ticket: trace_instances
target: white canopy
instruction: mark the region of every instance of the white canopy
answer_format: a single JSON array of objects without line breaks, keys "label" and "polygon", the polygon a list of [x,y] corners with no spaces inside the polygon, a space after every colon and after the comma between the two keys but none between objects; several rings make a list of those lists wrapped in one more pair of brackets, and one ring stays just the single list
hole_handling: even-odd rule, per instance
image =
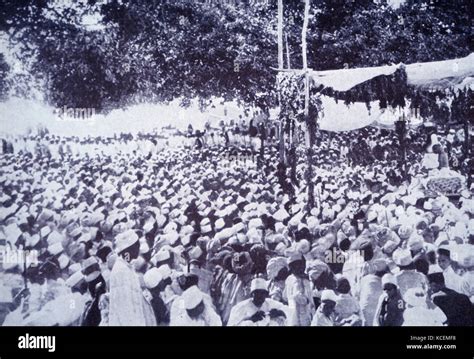
[{"label": "white canopy", "polygon": [[[405,66],[407,75],[408,84],[423,87],[434,87],[439,88],[454,87],[462,83],[466,78],[474,76],[474,53],[463,58],[441,61],[409,64]],[[395,65],[374,67],[320,71],[311,71],[311,77],[316,84],[339,91],[347,91],[358,85],[381,75],[387,76],[393,74],[402,64]],[[472,81],[468,85],[472,86]]]}]

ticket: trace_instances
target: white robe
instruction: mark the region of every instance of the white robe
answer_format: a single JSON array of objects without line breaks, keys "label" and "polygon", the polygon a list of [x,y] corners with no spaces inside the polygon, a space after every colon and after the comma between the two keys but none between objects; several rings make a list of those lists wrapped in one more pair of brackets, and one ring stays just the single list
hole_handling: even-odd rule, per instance
[{"label": "white robe", "polygon": [[[170,320],[172,317],[174,321],[178,320],[182,320],[186,313],[182,296],[177,296],[175,294],[171,301],[167,300],[161,296],[167,306],[169,306],[170,310]],[[211,308],[215,311],[215,307],[210,296],[205,293],[202,293],[204,299],[203,300],[206,307]],[[165,288],[168,289],[169,287]]]},{"label": "white robe", "polygon": [[110,275],[110,298],[109,321],[109,326],[156,326],[156,321],[152,308],[143,295],[138,275],[135,272],[124,259],[118,258],[115,263]]},{"label": "white robe", "polygon": [[311,324],[311,326],[334,326],[335,324],[333,316],[329,317],[326,316],[322,311],[322,306],[321,306],[317,309]]},{"label": "white robe", "polygon": [[473,303],[474,305],[474,271],[470,271],[465,273],[461,276],[461,293],[467,295],[470,299],[472,304]]},{"label": "white robe", "polygon": [[446,320],[446,317],[439,307],[435,307],[434,309],[430,309],[426,307],[407,307],[403,314],[404,321],[402,326],[443,326],[443,324]]},{"label": "white robe", "polygon": [[283,298],[288,304],[290,312],[290,315],[287,322],[291,326],[309,326],[314,312],[314,305],[311,286],[309,280],[298,278],[291,274],[285,281],[285,288],[283,292]]},{"label": "white robe", "polygon": [[381,281],[381,278],[373,274],[370,274],[362,277],[360,284],[360,296],[359,303],[363,314],[364,320],[366,326],[372,326],[378,303],[379,299],[383,292]]},{"label": "white robe", "polygon": [[396,282],[402,296],[403,298],[408,289],[413,288],[419,288],[423,289],[426,293],[428,289],[428,282],[426,276],[420,272],[413,270],[402,270],[395,275]]},{"label": "white robe", "polygon": [[176,311],[172,312],[170,319],[170,326],[222,326],[222,322],[221,319],[213,309],[206,304],[203,312],[198,318],[194,319],[189,316],[184,306],[179,306]]},{"label": "white robe", "polygon": [[462,277],[455,272],[450,265],[443,272],[446,287],[460,293],[463,293]]},{"label": "white robe", "polygon": [[[253,302],[251,297],[239,303],[232,308],[227,326],[285,326],[287,321],[285,318],[280,318],[270,319],[269,312],[273,309],[277,309],[283,311],[288,319],[290,314],[287,306],[274,300],[267,298],[261,307],[257,307]],[[260,321],[255,323],[247,319],[259,311],[263,311],[267,315]]]}]

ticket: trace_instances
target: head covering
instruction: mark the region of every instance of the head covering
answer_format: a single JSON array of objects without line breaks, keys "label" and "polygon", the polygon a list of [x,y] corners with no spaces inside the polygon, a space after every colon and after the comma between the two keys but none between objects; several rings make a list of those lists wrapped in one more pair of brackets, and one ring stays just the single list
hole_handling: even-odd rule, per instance
[{"label": "head covering", "polygon": [[287,263],[290,264],[297,261],[303,260],[304,258],[302,254],[303,253],[297,252],[292,252],[288,258]]},{"label": "head covering", "polygon": [[277,276],[281,269],[287,267],[287,262],[286,258],[282,257],[273,257],[268,261],[266,269],[268,277],[270,280],[275,278]]},{"label": "head covering", "polygon": [[82,264],[82,274],[84,275],[86,282],[90,282],[96,279],[101,273],[101,272],[98,260],[94,257],[89,257],[83,261]]},{"label": "head covering", "polygon": [[79,284],[85,279],[81,271],[77,271],[70,275],[69,277],[66,281],[65,284],[71,288],[77,287],[76,286]]},{"label": "head covering", "polygon": [[252,280],[251,285],[250,291],[251,293],[256,290],[263,290],[268,291],[268,289],[267,282],[262,278],[256,278]]},{"label": "head covering", "polygon": [[331,301],[336,302],[338,297],[337,296],[333,290],[330,290],[326,289],[322,291],[321,296],[321,301]]},{"label": "head covering", "polygon": [[37,245],[41,238],[40,237],[38,234],[33,234],[35,235],[28,236],[26,239],[26,246],[33,247]]},{"label": "head covering", "polygon": [[135,231],[131,229],[129,229],[124,232],[117,235],[116,238],[116,249],[117,253],[120,253],[134,244],[139,241],[139,238]]},{"label": "head covering", "polygon": [[274,217],[276,221],[281,222],[282,222],[290,216],[287,211],[283,208],[280,208],[278,211],[273,214],[273,218]]},{"label": "head covering", "polygon": [[309,252],[311,248],[311,244],[310,243],[307,239],[303,239],[296,243],[295,250],[304,255],[305,254]]},{"label": "head covering", "polygon": [[412,234],[408,240],[407,245],[408,249],[414,251],[415,251],[419,250],[423,248],[424,242],[423,237],[415,233],[413,234]]},{"label": "head covering", "polygon": [[408,225],[403,225],[398,229],[398,233],[401,239],[405,239],[409,237],[411,235],[412,231],[412,227]]},{"label": "head covering", "polygon": [[70,261],[69,257],[66,254],[62,253],[58,258],[58,262],[61,269],[64,269],[69,265]]},{"label": "head covering", "polygon": [[456,245],[452,251],[453,252],[452,259],[456,261],[460,266],[465,268],[469,268],[474,266],[474,245],[470,244],[459,244],[461,245]]},{"label": "head covering", "polygon": [[182,295],[182,297],[185,309],[190,310],[196,308],[203,300],[203,294],[199,289],[197,286],[194,285],[184,291]]},{"label": "head covering", "polygon": [[390,273],[386,273],[382,278],[381,280],[382,284],[382,288],[385,284],[392,284],[396,286],[397,286],[396,280],[394,275]]},{"label": "head covering", "polygon": [[7,240],[12,243],[15,244],[18,239],[21,236],[22,232],[21,230],[16,223],[12,223],[10,224],[4,228],[4,232]]},{"label": "head covering", "polygon": [[392,257],[394,262],[399,266],[407,266],[411,264],[412,262],[412,256],[409,250],[405,249],[398,248],[398,249],[394,251]]},{"label": "head covering", "polygon": [[384,258],[376,258],[378,259],[374,259],[371,264],[374,272],[380,272],[388,269],[388,264],[386,259]]},{"label": "head covering", "polygon": [[53,255],[57,255],[63,252],[64,249],[61,243],[62,242],[56,242],[48,247],[48,252]]},{"label": "head covering", "polygon": [[144,275],[143,278],[145,286],[149,289],[152,289],[156,287],[164,278],[163,279],[162,274],[157,267],[153,267],[147,271]]}]

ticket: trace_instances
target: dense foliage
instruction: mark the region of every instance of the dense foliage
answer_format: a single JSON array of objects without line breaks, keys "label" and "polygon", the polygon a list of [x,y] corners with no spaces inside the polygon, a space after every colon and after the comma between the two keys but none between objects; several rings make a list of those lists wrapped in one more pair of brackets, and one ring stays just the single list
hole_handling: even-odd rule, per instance
[{"label": "dense foliage", "polygon": [[[277,102],[275,81],[277,62],[276,1],[242,1],[134,0],[79,0],[66,7],[53,0],[4,0],[0,10],[0,30],[8,34],[10,43],[16,46],[21,60],[29,65],[32,74],[42,81],[47,101],[55,106],[92,107],[101,112],[141,101],[164,102],[179,98],[186,104],[193,98],[199,98],[203,107],[209,105],[212,97],[218,97],[264,108]],[[312,0],[311,4],[310,25],[308,32],[309,67],[321,70],[325,69],[436,60],[465,56],[472,51],[468,0],[406,1],[404,5],[395,10],[380,0]],[[292,68],[301,67],[301,34],[303,7],[301,2],[285,1],[285,25]],[[0,86],[5,93],[7,86],[19,86],[18,78],[6,84],[2,73],[8,70],[0,57]],[[96,19],[100,27],[87,26],[83,22],[86,17]],[[26,85],[33,82],[23,79]]]}]

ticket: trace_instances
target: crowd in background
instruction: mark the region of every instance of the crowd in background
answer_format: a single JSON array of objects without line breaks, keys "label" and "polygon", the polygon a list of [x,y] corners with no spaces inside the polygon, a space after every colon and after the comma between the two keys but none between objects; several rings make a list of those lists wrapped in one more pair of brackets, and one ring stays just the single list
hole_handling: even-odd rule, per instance
[{"label": "crowd in background", "polygon": [[1,157],[0,238],[2,281],[0,285],[0,322],[4,325],[76,325],[93,326],[124,325],[175,325],[340,326],[473,325],[474,279],[474,202],[460,151],[462,140],[457,132],[445,136],[409,129],[405,163],[400,162],[395,132],[369,128],[349,133],[321,133],[313,156],[315,195],[315,207],[307,209],[306,156],[296,155],[293,179],[288,164],[279,163],[278,126],[240,122],[202,133],[188,132],[186,146],[171,147],[153,135],[102,137],[83,139],[46,134],[20,138],[4,146]]}]

